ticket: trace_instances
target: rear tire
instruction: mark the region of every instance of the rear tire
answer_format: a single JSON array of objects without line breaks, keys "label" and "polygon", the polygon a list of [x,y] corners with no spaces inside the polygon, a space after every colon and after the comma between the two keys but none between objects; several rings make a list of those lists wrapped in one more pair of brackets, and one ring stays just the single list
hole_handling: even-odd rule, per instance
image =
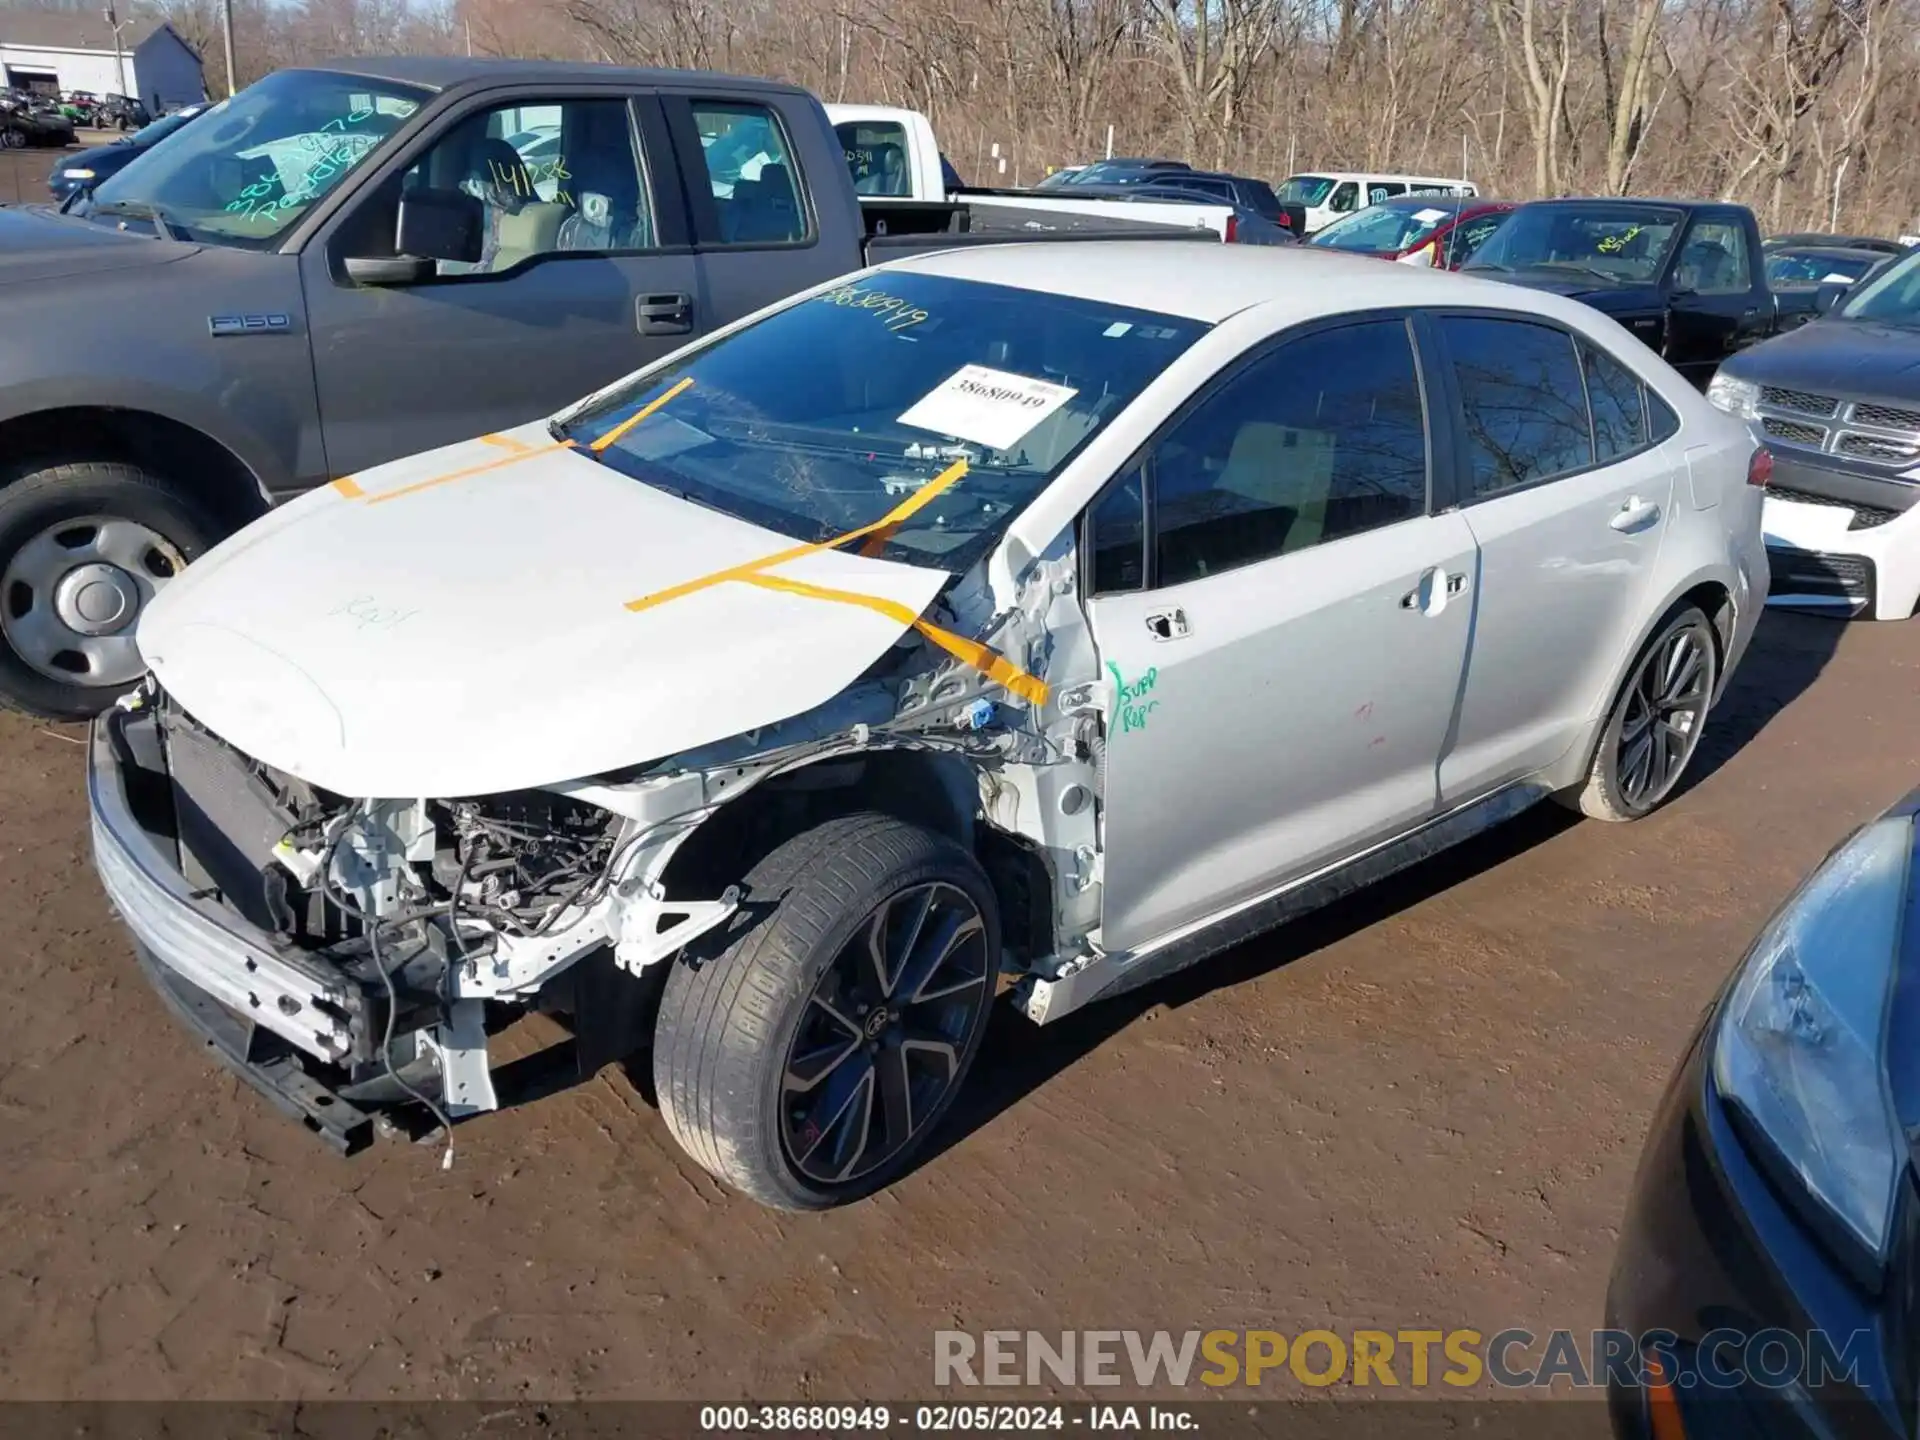
[{"label": "rear tire", "polygon": [[719,1179],[763,1204],[783,1210],[819,1210],[877,1192],[908,1169],[948,1109],[977,1051],[994,996],[1000,946],[994,892],[974,857],[947,839],[884,815],[868,813],[833,819],[781,845],[749,871],[742,905],[719,943],[726,947],[702,960],[677,959],[666,983],[653,1044],[656,1091],[667,1126],[691,1157]]},{"label": "rear tire", "polygon": [[1587,817],[1612,822],[1633,821],[1653,812],[1673,793],[1696,752],[1715,689],[1718,659],[1713,628],[1705,613],[1689,603],[1674,610],[1637,657],[1608,716],[1585,785],[1567,798]]},{"label": "rear tire", "polygon": [[36,467],[0,490],[0,706],[52,720],[84,720],[106,709],[145,672],[132,638],[140,613],[158,590],[220,538],[224,530],[204,509],[159,477],[131,463],[67,459]]}]

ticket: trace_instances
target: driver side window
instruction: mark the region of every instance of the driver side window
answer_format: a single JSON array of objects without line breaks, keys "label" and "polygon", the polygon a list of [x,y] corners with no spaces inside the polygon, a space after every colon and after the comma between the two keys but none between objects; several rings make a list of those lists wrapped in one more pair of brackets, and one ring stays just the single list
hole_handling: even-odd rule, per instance
[{"label": "driver side window", "polygon": [[1752,286],[1752,272],[1744,228],[1728,222],[1699,220],[1689,230],[1680,258],[1676,278],[1679,284],[1701,295],[1746,293]]},{"label": "driver side window", "polygon": [[1341,184],[1334,189],[1328,203],[1328,208],[1335,213],[1346,213],[1355,210],[1358,192],[1356,183],[1349,181]]},{"label": "driver side window", "polygon": [[[655,246],[654,213],[627,103],[612,99],[563,99],[554,101],[520,100],[471,115],[459,122],[408,170],[392,203],[411,190],[459,191],[482,202],[481,253],[477,262],[438,261],[437,272],[443,276],[499,274],[541,255],[581,252],[630,252]],[[383,217],[390,237],[393,220]]]}]

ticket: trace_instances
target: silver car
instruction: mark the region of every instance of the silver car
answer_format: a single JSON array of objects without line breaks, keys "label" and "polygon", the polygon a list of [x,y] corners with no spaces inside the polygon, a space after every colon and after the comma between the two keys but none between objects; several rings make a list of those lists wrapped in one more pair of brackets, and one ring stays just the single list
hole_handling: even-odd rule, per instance
[{"label": "silver car", "polygon": [[487,1061],[491,1020],[513,1005],[569,1015],[583,1071],[648,1047],[665,1122],[701,1165],[768,1205],[819,1209],[868,1193],[904,1172],[956,1096],[1000,988],[1036,1023],[1146,982],[1552,795],[1608,821],[1642,817],[1674,792],[1764,606],[1763,449],[1609,318],[1553,295],[1333,254],[1135,242],[958,248],[865,272],[776,305],[545,420],[343,478],[268,515],[184,571],[141,622],[147,684],[95,726],[89,778],[98,871],[156,986],[214,1052],[324,1139],[353,1151],[383,1123],[428,1135],[515,1099]]}]

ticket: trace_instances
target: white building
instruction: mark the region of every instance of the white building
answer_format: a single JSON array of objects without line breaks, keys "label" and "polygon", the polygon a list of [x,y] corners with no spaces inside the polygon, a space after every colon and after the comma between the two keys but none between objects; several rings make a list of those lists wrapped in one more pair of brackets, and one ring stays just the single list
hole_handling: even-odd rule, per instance
[{"label": "white building", "polygon": [[114,33],[100,10],[64,12],[0,9],[0,66],[8,87],[52,94],[65,91],[84,91],[103,96],[111,94],[136,95],[157,111],[200,101],[205,96],[200,56],[166,22],[128,21],[120,25],[117,54]]}]

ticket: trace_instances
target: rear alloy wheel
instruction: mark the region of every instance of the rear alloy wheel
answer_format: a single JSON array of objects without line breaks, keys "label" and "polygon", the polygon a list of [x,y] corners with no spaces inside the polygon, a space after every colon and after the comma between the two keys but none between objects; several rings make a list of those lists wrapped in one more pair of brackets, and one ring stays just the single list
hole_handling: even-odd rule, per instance
[{"label": "rear alloy wheel", "polygon": [[1717,679],[1717,653],[1711,624],[1704,613],[1690,604],[1677,611],[1644,648],[1616,701],[1577,805],[1589,817],[1613,821],[1637,819],[1653,811],[1673,792],[1698,747]]},{"label": "rear alloy wheel", "polygon": [[656,1086],[666,1123],[691,1156],[718,1178],[776,1209],[812,1210],[842,1204],[879,1189],[907,1170],[956,1096],[980,1042],[994,998],[999,939],[994,893],[972,856],[948,840],[884,815],[862,814],[827,822],[776,849],[747,876],[746,897],[724,952],[701,962],[676,961],[664,991],[653,1049]]},{"label": "rear alloy wheel", "polygon": [[25,148],[28,144],[28,137],[22,130],[11,128],[0,130],[0,144],[6,148],[13,149]]},{"label": "rear alloy wheel", "polygon": [[153,599],[219,536],[217,528],[195,505],[140,468],[112,461],[50,465],[0,488],[0,704],[50,719],[83,719],[102,710],[144,673],[145,664],[134,638],[138,619]]}]

